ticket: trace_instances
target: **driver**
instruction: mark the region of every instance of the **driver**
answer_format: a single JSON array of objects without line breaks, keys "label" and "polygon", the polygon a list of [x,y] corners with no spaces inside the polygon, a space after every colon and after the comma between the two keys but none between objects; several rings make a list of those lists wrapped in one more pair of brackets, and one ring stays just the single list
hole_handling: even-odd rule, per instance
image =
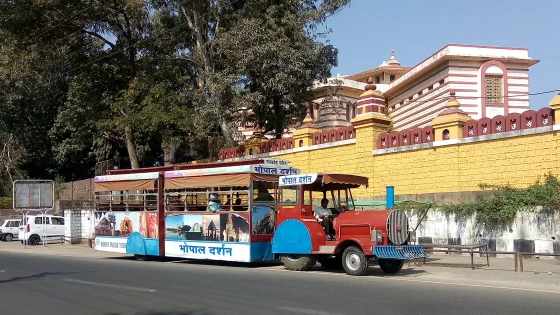
[{"label": "driver", "polygon": [[332,224],[331,219],[332,213],[328,206],[329,201],[325,198],[324,197],[321,201],[321,207],[316,208],[314,212],[314,214],[317,220],[325,230],[328,240],[331,236],[331,226]]}]

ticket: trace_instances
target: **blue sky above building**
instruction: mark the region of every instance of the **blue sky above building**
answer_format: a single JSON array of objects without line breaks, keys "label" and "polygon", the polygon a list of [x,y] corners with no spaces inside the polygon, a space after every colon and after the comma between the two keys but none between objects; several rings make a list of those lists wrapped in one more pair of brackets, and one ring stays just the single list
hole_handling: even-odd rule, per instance
[{"label": "blue sky above building", "polygon": [[[448,44],[464,44],[471,45],[528,48],[530,57],[541,61],[530,68],[530,94],[560,89],[560,58],[559,43],[557,39],[559,27],[556,21],[560,6],[560,2],[545,0],[522,1],[518,0],[393,0],[389,1],[367,0],[352,0],[351,4],[337,15],[330,18],[325,25],[333,30],[328,36],[329,41],[339,49],[339,65],[332,70],[332,75],[347,75],[378,67],[384,60],[388,61],[392,49],[402,66],[414,66]],[[530,96],[530,105],[533,110],[545,107],[557,92]]]}]

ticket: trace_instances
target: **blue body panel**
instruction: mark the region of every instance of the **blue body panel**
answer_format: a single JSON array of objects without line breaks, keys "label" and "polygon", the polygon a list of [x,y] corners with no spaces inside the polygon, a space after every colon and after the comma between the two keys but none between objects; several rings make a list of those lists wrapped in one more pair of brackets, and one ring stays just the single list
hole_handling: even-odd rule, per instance
[{"label": "blue body panel", "polygon": [[378,246],[373,246],[373,255],[380,259],[403,260],[409,260],[421,258],[425,258],[429,257],[423,250],[422,246],[418,245],[389,246],[382,245]]},{"label": "blue body panel", "polygon": [[155,256],[159,256],[159,241],[158,239],[148,238],[144,239],[144,240],[146,248],[146,254],[149,255]]},{"label": "blue body panel", "polygon": [[386,208],[389,209],[393,209],[395,205],[394,186],[386,186]]},{"label": "blue body panel", "polygon": [[128,238],[126,245],[126,253],[129,254],[142,255],[146,255],[146,247],[145,243],[144,238],[141,234],[137,232],[133,232]]},{"label": "blue body panel", "polygon": [[255,243],[250,243],[250,258],[251,262],[260,261],[269,261],[274,260],[274,256],[272,252],[272,246],[271,242],[253,242]]},{"label": "blue body panel", "polygon": [[303,222],[294,219],[290,219],[281,223],[277,228],[274,235],[272,243],[272,254],[312,254],[312,245],[311,236],[308,229]]}]

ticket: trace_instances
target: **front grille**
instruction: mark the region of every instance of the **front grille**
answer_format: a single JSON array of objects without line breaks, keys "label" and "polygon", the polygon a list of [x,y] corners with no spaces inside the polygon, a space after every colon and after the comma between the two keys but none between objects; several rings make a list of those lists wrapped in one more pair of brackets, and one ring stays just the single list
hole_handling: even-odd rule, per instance
[{"label": "front grille", "polygon": [[402,245],[407,241],[408,235],[408,219],[406,213],[403,211],[397,210],[393,210],[389,215],[387,221],[387,232],[389,240],[392,244],[398,245]]}]

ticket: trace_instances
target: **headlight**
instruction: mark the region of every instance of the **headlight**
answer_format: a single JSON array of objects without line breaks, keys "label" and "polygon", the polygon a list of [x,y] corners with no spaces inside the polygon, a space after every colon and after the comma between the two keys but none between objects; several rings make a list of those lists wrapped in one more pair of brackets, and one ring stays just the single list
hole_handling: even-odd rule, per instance
[{"label": "headlight", "polygon": [[409,232],[409,238],[410,242],[416,242],[416,231],[412,230],[410,231]]},{"label": "headlight", "polygon": [[382,231],[378,230],[373,230],[372,229],[371,234],[372,241],[382,243],[383,241]]}]

